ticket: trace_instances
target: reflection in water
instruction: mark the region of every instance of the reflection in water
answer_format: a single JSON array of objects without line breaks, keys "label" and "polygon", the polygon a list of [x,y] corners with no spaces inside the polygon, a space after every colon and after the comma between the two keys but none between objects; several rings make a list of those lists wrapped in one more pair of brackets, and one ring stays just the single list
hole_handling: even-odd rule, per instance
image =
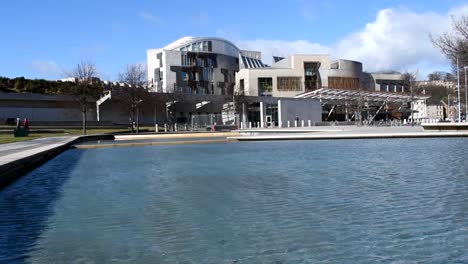
[{"label": "reflection in water", "polygon": [[36,240],[43,230],[47,225],[46,220],[52,213],[54,202],[63,194],[61,189],[63,184],[71,174],[74,168],[76,162],[80,157],[80,152],[74,151],[69,151],[55,158],[41,167],[23,177],[12,185],[0,191],[0,263],[23,263],[27,257]]},{"label": "reflection in water", "polygon": [[98,263],[111,262],[136,263],[293,263],[458,262],[468,262],[467,243],[468,175],[466,139],[441,139],[257,142],[246,143],[123,148],[68,151],[30,174],[0,193],[0,213],[2,237],[0,247],[0,262],[15,259],[36,263]]}]

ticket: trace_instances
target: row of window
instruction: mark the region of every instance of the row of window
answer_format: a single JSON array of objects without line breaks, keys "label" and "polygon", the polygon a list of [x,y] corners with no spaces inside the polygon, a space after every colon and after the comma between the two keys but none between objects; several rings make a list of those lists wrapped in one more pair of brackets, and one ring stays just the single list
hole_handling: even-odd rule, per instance
[{"label": "row of window", "polygon": [[[301,77],[277,77],[277,90],[280,91],[301,91],[302,89],[301,81]],[[261,94],[266,93],[264,92],[270,93],[273,91],[273,87],[272,78],[258,78],[258,85],[259,93]],[[240,85],[239,87],[242,92],[245,88],[244,79],[240,79]]]},{"label": "row of window", "polygon": [[207,81],[213,81],[214,79],[214,73],[213,68],[203,68],[202,73],[202,79],[200,79],[200,74],[197,72],[195,72],[191,73],[191,77],[189,79],[189,73],[188,73],[184,71],[181,72],[181,78],[183,81],[194,80],[198,81],[202,80]]},{"label": "row of window", "polygon": [[360,85],[360,80],[359,78],[345,77],[328,77],[328,87],[332,88],[341,89],[351,90],[355,90],[359,89]]},{"label": "row of window", "polygon": [[278,91],[301,91],[301,77],[277,77],[277,87]]},{"label": "row of window", "polygon": [[182,54],[181,57],[181,65],[184,66],[192,66],[207,67],[211,67],[211,69],[214,65],[213,59],[212,59],[208,57],[200,57],[187,54]]},{"label": "row of window", "polygon": [[212,50],[212,42],[210,41],[199,41],[201,42],[197,42],[191,43],[191,44],[184,47],[180,48],[180,51],[186,51],[201,52],[199,51],[207,52],[211,52]]}]

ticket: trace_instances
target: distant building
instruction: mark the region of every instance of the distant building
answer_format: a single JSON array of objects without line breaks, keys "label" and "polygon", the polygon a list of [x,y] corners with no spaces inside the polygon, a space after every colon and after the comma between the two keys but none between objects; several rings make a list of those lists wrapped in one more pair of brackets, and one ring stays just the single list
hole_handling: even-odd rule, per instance
[{"label": "distant building", "polygon": [[457,85],[458,84],[454,81],[440,80],[429,81],[425,80],[427,81],[416,81],[415,84],[417,86],[441,86],[452,89],[456,89]]}]

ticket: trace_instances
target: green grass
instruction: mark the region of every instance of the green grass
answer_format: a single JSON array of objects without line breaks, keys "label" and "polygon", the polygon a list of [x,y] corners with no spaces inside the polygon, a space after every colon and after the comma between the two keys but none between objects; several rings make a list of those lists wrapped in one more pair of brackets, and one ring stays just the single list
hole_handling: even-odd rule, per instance
[{"label": "green grass", "polygon": [[[13,132],[13,128],[11,134],[0,134],[0,144],[19,142],[31,140],[39,138],[50,137],[61,136],[78,135],[82,135],[82,129],[63,129],[63,132],[53,133],[30,133],[28,137],[14,137]],[[109,129],[87,129],[87,135],[100,134],[109,134],[116,133],[129,132],[129,129],[115,129],[111,128]],[[60,128],[55,128],[58,129]]]}]

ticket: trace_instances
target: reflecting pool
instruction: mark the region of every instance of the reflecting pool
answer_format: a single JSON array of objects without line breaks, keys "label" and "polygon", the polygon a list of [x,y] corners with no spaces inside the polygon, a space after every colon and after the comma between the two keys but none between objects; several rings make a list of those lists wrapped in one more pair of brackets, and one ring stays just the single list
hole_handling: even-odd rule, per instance
[{"label": "reflecting pool", "polygon": [[426,263],[468,263],[468,138],[446,139],[402,139],[257,142],[77,150],[68,150],[0,192],[0,263],[291,263]]}]

